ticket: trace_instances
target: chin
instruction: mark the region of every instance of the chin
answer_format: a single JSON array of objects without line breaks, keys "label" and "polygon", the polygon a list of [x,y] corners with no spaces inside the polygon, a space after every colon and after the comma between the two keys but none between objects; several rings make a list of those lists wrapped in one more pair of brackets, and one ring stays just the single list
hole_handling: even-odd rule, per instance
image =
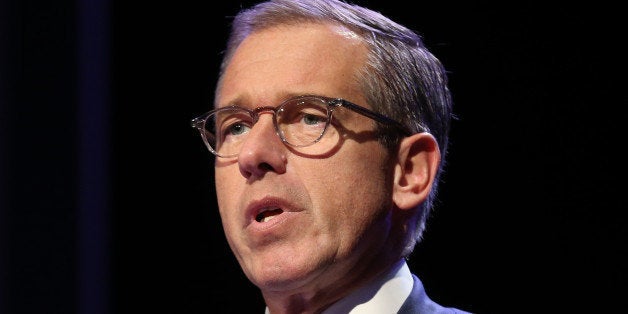
[{"label": "chin", "polygon": [[299,289],[307,285],[315,275],[316,272],[312,270],[305,270],[304,267],[286,266],[271,268],[267,268],[248,277],[258,288],[264,291],[272,291],[279,292]]}]

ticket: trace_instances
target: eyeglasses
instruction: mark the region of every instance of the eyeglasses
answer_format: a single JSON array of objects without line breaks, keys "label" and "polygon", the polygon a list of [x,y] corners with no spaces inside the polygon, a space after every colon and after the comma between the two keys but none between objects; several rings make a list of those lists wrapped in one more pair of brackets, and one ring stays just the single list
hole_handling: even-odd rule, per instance
[{"label": "eyeglasses", "polygon": [[199,130],[202,138],[208,149],[216,156],[226,158],[234,157],[238,155],[253,126],[258,120],[261,113],[272,113],[274,127],[277,134],[286,145],[296,148],[302,148],[311,146],[316,143],[327,142],[333,142],[333,138],[338,136],[337,131],[329,131],[333,112],[336,108],[341,107],[345,108],[383,124],[397,129],[404,135],[411,135],[410,131],[397,121],[340,98],[331,98],[320,96],[312,96],[306,95],[293,98],[286,100],[276,107],[261,107],[251,110],[237,106],[226,106],[208,112],[201,116],[191,120],[191,126]]}]

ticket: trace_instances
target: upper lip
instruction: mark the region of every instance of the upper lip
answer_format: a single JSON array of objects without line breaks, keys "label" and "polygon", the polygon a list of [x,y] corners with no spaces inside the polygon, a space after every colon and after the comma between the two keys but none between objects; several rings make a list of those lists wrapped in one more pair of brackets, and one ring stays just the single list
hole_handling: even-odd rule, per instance
[{"label": "upper lip", "polygon": [[267,196],[260,199],[252,201],[247,205],[245,213],[246,213],[246,223],[248,224],[255,221],[257,215],[265,210],[278,208],[284,211],[294,211],[294,206],[290,204],[287,200],[277,197],[271,196]]}]

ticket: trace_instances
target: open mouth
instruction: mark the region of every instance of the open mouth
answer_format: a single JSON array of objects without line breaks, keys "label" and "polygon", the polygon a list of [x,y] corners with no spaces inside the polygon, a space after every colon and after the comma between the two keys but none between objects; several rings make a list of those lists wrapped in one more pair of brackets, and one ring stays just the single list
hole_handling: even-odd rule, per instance
[{"label": "open mouth", "polygon": [[258,222],[266,222],[271,220],[282,213],[283,213],[283,210],[279,208],[264,208],[256,215],[255,220]]}]

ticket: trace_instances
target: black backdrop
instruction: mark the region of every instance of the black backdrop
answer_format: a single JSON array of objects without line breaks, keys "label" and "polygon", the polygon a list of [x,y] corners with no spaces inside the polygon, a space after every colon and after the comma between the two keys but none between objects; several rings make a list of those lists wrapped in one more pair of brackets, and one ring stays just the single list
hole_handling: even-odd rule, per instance
[{"label": "black backdrop", "polygon": [[[188,121],[209,109],[230,15],[254,1],[237,1],[220,5],[183,1],[172,3],[125,1],[9,1],[0,5],[0,84],[0,313],[262,313],[264,304],[257,290],[243,277],[224,240],[213,194],[212,159]],[[410,260],[410,266],[423,280],[429,295],[436,301],[480,313],[619,309],[625,289],[626,220],[623,211],[620,160],[623,108],[626,104],[624,54],[618,50],[623,39],[619,10],[600,2],[591,5],[420,2],[408,7],[406,1],[354,1],[377,10],[418,31],[449,70],[458,121],[453,124],[451,150],[438,205],[424,239]]]}]

